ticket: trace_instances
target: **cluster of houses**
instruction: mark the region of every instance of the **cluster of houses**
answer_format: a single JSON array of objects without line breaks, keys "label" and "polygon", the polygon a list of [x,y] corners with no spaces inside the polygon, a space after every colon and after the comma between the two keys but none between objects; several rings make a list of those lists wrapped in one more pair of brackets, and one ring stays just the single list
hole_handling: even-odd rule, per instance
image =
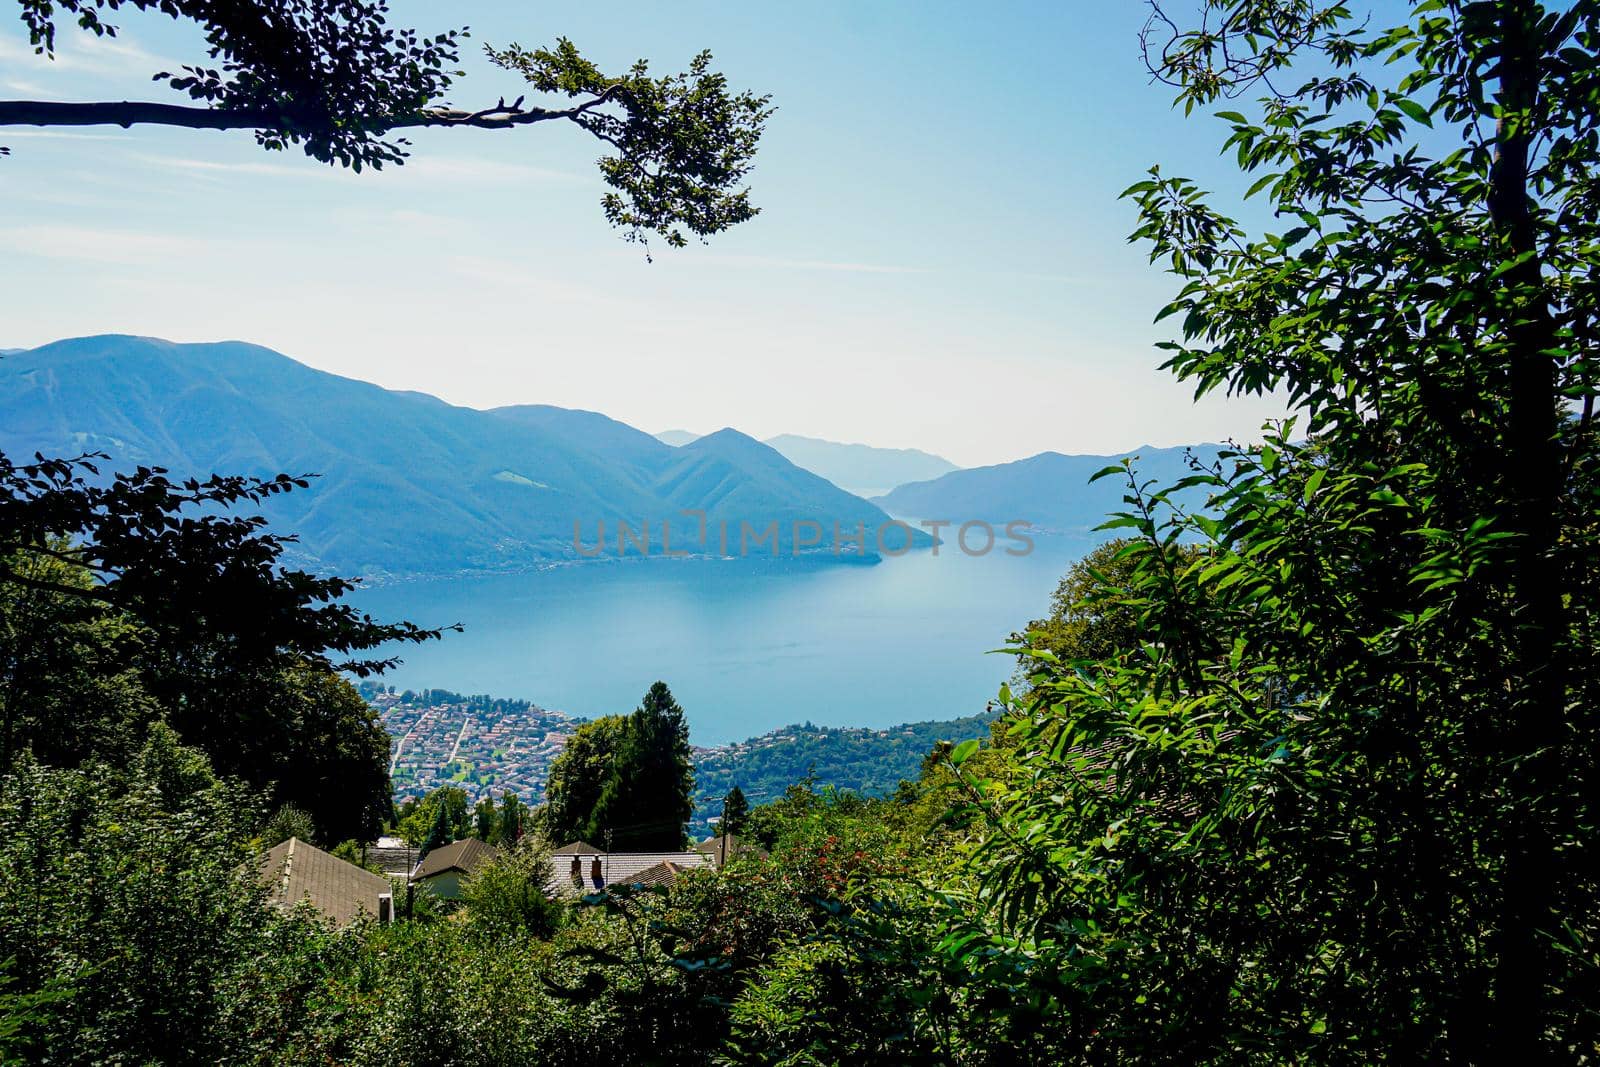
[{"label": "cluster of houses", "polygon": [[[345,925],[364,913],[384,923],[396,917],[395,887],[403,881],[404,888],[420,887],[439,900],[458,900],[464,879],[499,855],[498,848],[471,837],[432,850],[413,861],[416,852],[397,839],[384,838],[366,856],[385,871],[382,875],[339,858],[295,837],[261,854],[258,873],[273,903],[286,908],[306,901],[337,924]],[[574,899],[612,887],[669,885],[687,871],[717,869],[752,848],[733,834],[705,839],[687,852],[609,852],[585,842],[573,842],[554,850],[547,891],[551,896]]]}]

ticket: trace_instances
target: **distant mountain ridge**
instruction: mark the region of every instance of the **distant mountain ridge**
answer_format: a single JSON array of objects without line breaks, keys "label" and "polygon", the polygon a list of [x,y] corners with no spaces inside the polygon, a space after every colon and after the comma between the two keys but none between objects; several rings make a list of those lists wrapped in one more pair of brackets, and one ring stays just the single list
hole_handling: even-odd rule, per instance
[{"label": "distant mountain ridge", "polygon": [[729,429],[682,450],[598,413],[527,404],[484,411],[454,406],[424,393],[400,392],[316,370],[268,349],[241,342],[178,344],[157,339],[110,335],[60,341],[0,359],[0,448],[14,456],[107,452],[112,470],[158,464],[180,475],[318,473],[310,488],[275,500],[264,510],[277,528],[299,535],[299,561],[354,575],[414,576],[524,567],[580,558],[573,526],[591,550],[603,521],[609,556],[616,556],[619,523],[635,529],[672,520],[674,549],[715,553],[717,546],[685,543],[695,520],[681,511],[704,511],[709,529],[748,522],[761,531],[776,521],[783,553],[792,547],[787,525],[798,520],[874,528],[890,521],[878,507],[792,465],[773,449]]},{"label": "distant mountain ridge", "polygon": [[[998,525],[1014,521],[1025,521],[1041,532],[1082,534],[1103,523],[1111,512],[1125,510],[1126,479],[1112,475],[1091,484],[1090,480],[1100,470],[1133,456],[1140,479],[1154,479],[1159,486],[1169,485],[1190,473],[1189,456],[1208,462],[1214,461],[1221,446],[1204,444],[1195,446],[1160,448],[1144,447],[1116,455],[1067,455],[1049,451],[1010,463],[954,471],[932,480],[903,485],[872,500],[891,514],[914,521],[943,520],[957,523],[980,520]],[[1204,501],[1195,490],[1188,495],[1197,504]]]},{"label": "distant mountain ridge", "polygon": [[[837,442],[793,434],[782,434],[763,441],[795,465],[818,475],[849,492],[865,497],[885,493],[902,484],[931,479],[960,468],[944,458],[918,449],[898,449]],[[683,430],[668,430],[655,435],[659,441],[680,448],[698,439],[699,435]]]}]

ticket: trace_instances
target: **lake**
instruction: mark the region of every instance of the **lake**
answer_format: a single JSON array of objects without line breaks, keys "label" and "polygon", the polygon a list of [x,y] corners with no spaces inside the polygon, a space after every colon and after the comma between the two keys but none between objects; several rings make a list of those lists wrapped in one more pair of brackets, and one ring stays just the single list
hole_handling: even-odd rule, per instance
[{"label": "lake", "polygon": [[1030,620],[1042,616],[1062,571],[1093,546],[1087,539],[1040,538],[1032,555],[968,557],[947,544],[936,556],[926,549],[871,564],[796,561],[631,559],[590,562],[531,573],[402,583],[359,590],[353,602],[382,619],[406,618],[429,627],[461,622],[466,632],[402,651],[406,662],[382,679],[401,688],[437,688],[528,699],[544,707],[586,717],[630,711],[655,679],[666,680],[688,715],[693,743],[709,746],[743,739],[789,723],[882,727],[910,721],[945,719],[981,712],[1013,668],[1011,657],[985,654]]}]

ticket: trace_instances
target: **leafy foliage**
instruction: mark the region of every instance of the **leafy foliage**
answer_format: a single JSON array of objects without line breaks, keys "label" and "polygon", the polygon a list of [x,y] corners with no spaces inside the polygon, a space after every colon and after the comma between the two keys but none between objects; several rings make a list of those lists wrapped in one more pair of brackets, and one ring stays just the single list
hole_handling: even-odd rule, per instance
[{"label": "leafy foliage", "polygon": [[710,69],[710,52],[696,54],[685,73],[653,78],[642,59],[621,76],[606,76],[565,37],[550,49],[485,48],[491,63],[524,76],[535,91],[578,101],[568,109],[524,108],[521,98],[468,112],[440,103],[462,71],[455,69],[466,28],[429,35],[390,24],[385,0],[255,0],[227,5],[191,0],[20,0],[23,21],[36,52],[54,56],[58,19],[72,16],[82,31],[114,37],[117,28],[101,16],[128,7],[194,23],[203,33],[209,60],[153,75],[205,107],[189,109],[127,102],[75,105],[0,104],[0,121],[17,123],[152,122],[203,128],[254,128],[259,145],[272,151],[298,144],[311,158],[360,170],[405,163],[409,143],[394,131],[417,126],[462,126],[497,129],[555,120],[570,121],[617,151],[598,162],[610,190],[601,201],[607,220],[637,243],[655,234],[675,248],[687,244],[686,232],[703,240],[757,214],[744,184],[770,109],[768,96],[730,91],[725,76]]},{"label": "leafy foliage", "polygon": [[675,248],[687,244],[684,230],[701,239],[752,218],[758,211],[750,202],[748,189],[736,189],[749,174],[758,142],[770,112],[770,97],[747,92],[730,93],[725,76],[710,69],[711,53],[696,54],[685,73],[655,79],[642,59],[621,77],[606,76],[569,41],[563,37],[553,49],[524,50],[515,44],[504,50],[488,49],[488,55],[498,66],[523,74],[534,89],[598,104],[616,102],[621,115],[598,108],[575,115],[574,121],[618,152],[599,161],[601,173],[613,190],[601,201],[609,223],[624,229],[630,241],[643,241],[653,233]]},{"label": "leafy foliage", "polygon": [[637,709],[623,723],[615,757],[584,830],[584,839],[605,844],[609,851],[669,851],[681,847],[692,811],[693,771],[688,741],[688,728],[682,707],[677,704],[665,682],[654,682]]},{"label": "leafy foliage", "polygon": [[234,1058],[238,1051],[228,1019],[236,1007],[231,995],[268,919],[252,874],[242,870],[247,829],[257,814],[247,794],[213,776],[202,755],[179,746],[171,732],[158,727],[125,777],[105,766],[53,771],[24,756],[0,785],[0,957],[14,960],[8,976],[21,995],[70,989],[70,995],[36,1002],[20,1036],[32,1062],[105,1062],[120,1059],[204,1063]]},{"label": "leafy foliage", "polygon": [[114,36],[116,30],[100,14],[127,6],[197,23],[204,32],[209,56],[219,67],[196,64],[153,76],[171,87],[213,107],[257,113],[271,124],[257,132],[258,143],[271,150],[302,143],[307,156],[356,168],[403,162],[404,142],[382,138],[397,116],[412,114],[443,95],[459,72],[452,69],[464,31],[452,31],[429,37],[387,25],[387,3],[349,0],[325,4],[291,0],[261,0],[225,5],[184,0],[21,0],[23,21],[37,51],[54,55],[57,13],[74,16],[79,27],[98,36]]},{"label": "leafy foliage", "polygon": [[123,766],[138,749],[151,722],[166,721],[188,744],[203,748],[218,770],[269,791],[274,804],[294,804],[308,812],[322,841],[373,837],[388,813],[387,738],[372,711],[335,669],[370,673],[393,660],[345,658],[390,641],[422,641],[438,635],[408,624],[382,625],[339,601],[352,583],[285,568],[278,560],[289,540],[263,531],[261,519],[227,513],[296,486],[293,479],[216,478],[175,485],[157,468],[100,480],[93,460],[44,460],[17,467],[0,455],[0,685],[4,727],[2,767],[25,745],[47,763],[70,766],[92,757]]},{"label": "leafy foliage", "polygon": [[1089,1061],[1367,1062],[1373,1060],[1579,1059],[1596,1044],[1594,822],[1596,641],[1588,623],[1595,572],[1592,407],[1595,125],[1600,5],[1421,2],[1406,25],[1372,30],[1339,4],[1217,0],[1199,5],[1209,24],[1173,30],[1153,64],[1193,107],[1255,88],[1266,93],[1257,118],[1228,110],[1229,146],[1290,228],[1253,237],[1190,182],[1156,173],[1130,190],[1143,212],[1138,236],[1184,280],[1169,366],[1201,391],[1282,389],[1301,410],[1309,439],[1283,424],[1258,449],[1232,451],[1177,484],[1212,494],[1207,513],[1159,512],[1172,496],[1130,478],[1126,510],[1109,525],[1136,535],[1123,556],[1132,573],[1094,594],[1137,622],[1129,645],[1086,665],[1040,664],[1030,696],[1009,709],[1019,773],[1000,781],[966,774],[972,813],[990,829],[974,860],[971,900],[984,916],[950,946],[959,960],[1005,960],[1012,1003],[1031,1004],[1068,1057]]},{"label": "leafy foliage", "polygon": [[607,716],[579,726],[552,765],[547,787],[546,832],[550,839],[564,843],[580,840],[614,851],[670,851],[681,847],[692,808],[693,775],[685,716],[665,683],[656,682],[631,716]]}]

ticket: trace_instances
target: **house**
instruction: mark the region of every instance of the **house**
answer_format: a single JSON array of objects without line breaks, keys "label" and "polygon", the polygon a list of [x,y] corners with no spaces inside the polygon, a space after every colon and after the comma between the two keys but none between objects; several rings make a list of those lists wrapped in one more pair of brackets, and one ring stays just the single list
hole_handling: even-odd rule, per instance
[{"label": "house", "polygon": [[498,855],[499,849],[475,838],[465,838],[426,853],[411,874],[411,881],[425,886],[433,896],[445,900],[459,899],[462,880]]},{"label": "house", "polygon": [[608,852],[582,841],[565,845],[552,852],[552,878],[549,888],[552,895],[578,896],[599,891],[609,886],[639,884],[669,885],[685,871],[714,868],[713,856],[700,851],[678,852]]},{"label": "house", "polygon": [[715,867],[721,869],[731,860],[747,855],[758,856],[766,855],[764,851],[734,833],[709,837],[694,846],[695,850],[711,856]]},{"label": "house", "polygon": [[388,879],[338,858],[297,838],[292,837],[263,853],[258,860],[258,875],[269,892],[269,900],[278,907],[289,908],[305,900],[341,927],[347,925],[363,913],[386,923],[392,918],[392,885]]},{"label": "house", "polygon": [[364,860],[381,870],[389,877],[406,879],[415,865],[418,851],[399,837],[380,836],[376,843],[365,850]]}]

